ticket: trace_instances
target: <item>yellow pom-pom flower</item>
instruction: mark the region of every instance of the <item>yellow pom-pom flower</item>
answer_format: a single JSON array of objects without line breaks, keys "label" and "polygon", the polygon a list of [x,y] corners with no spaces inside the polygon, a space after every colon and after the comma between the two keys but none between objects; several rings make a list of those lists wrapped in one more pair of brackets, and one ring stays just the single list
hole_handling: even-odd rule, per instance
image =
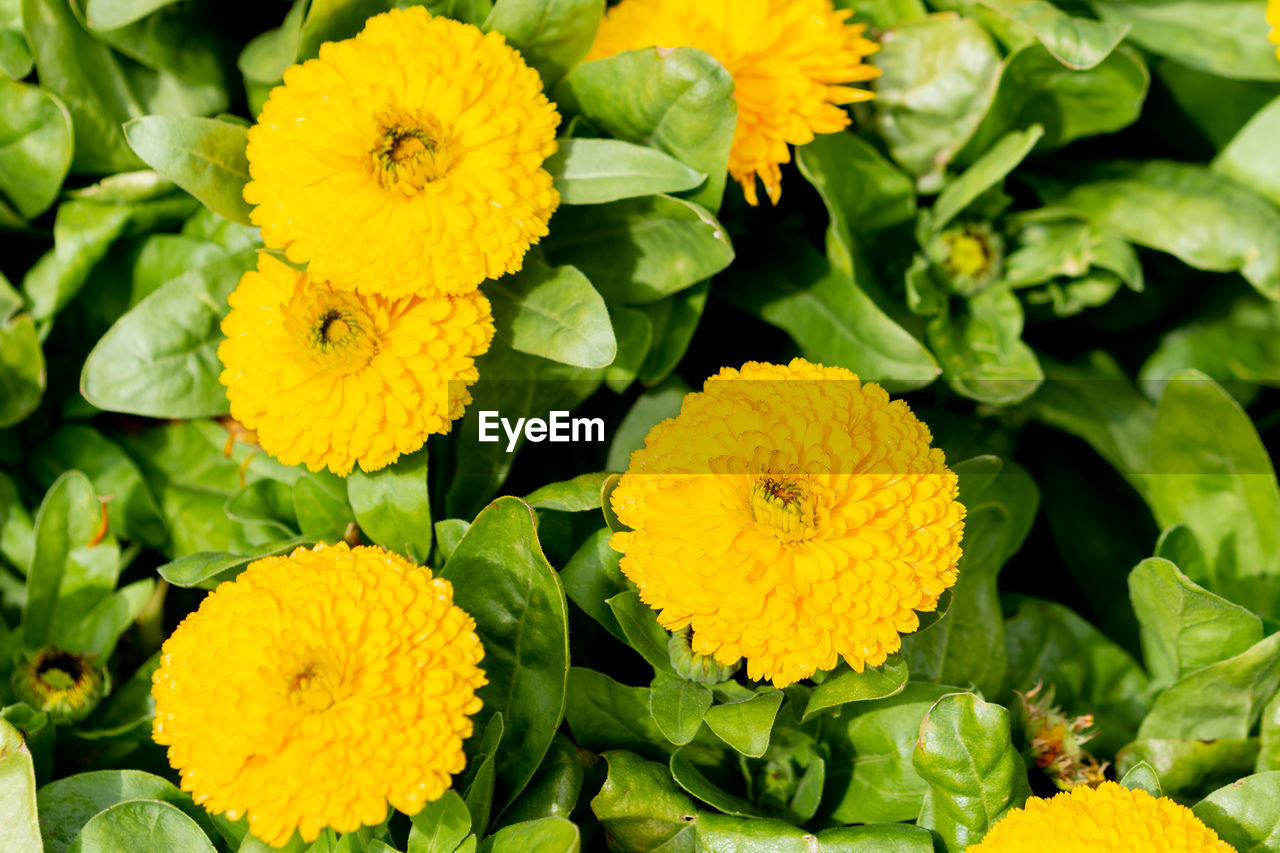
[{"label": "yellow pom-pom flower", "polygon": [[346,288],[394,297],[420,292],[450,294],[468,292],[484,280],[519,270],[526,249],[547,233],[547,223],[560,199],[542,162],[554,152],[558,114],[543,92],[540,77],[499,34],[430,14],[419,5],[374,16],[356,38],[322,45],[318,58],[288,69],[249,132],[247,152],[252,180],[243,191],[245,199],[256,206],[251,215],[268,247],[284,249],[293,263],[308,263],[312,274]]},{"label": "yellow pom-pom flower", "polygon": [[1047,799],[1031,798],[1024,808],[1012,810],[996,823],[980,843],[969,847],[967,853],[1025,853],[1036,850],[1050,850],[1059,853],[1234,853],[1234,848],[1222,841],[1187,808],[1167,798],[1157,798],[1142,790],[1131,790],[1113,782],[1105,782],[1096,788],[1081,786]]},{"label": "yellow pom-pom flower", "polygon": [[327,827],[344,833],[385,820],[388,804],[410,815],[444,794],[465,763],[462,745],[474,728],[470,717],[482,708],[476,692],[486,681],[478,664],[484,654],[471,617],[453,603],[451,584],[397,555],[372,547],[350,548],[342,543],[254,561],[235,581],[223,583],[184,620],[164,644],[153,680],[155,742],[168,747],[169,762],[180,772],[182,787],[209,811],[236,820],[247,813],[250,833],[268,844],[281,847],[296,832],[311,842]]},{"label": "yellow pom-pom flower", "polygon": [[[1270,40],[1275,44],[1280,45],[1280,0],[1269,0],[1267,11],[1267,20],[1271,27]],[[1277,49],[1277,57],[1280,58],[1280,48]]]},{"label": "yellow pom-pom flower", "polygon": [[846,661],[856,670],[881,664],[920,623],[916,611],[934,611],[941,593],[955,583],[965,511],[957,498],[957,478],[931,443],[931,434],[902,401],[891,401],[883,389],[843,369],[823,367],[798,359],[785,366],[749,362],[739,370],[726,368],[706,382],[703,392],[686,395],[679,415],[654,426],[610,497],[618,519],[632,530],[613,534],[610,545],[624,554],[620,566],[669,631],[692,626],[691,650],[728,665],[745,657],[749,676],[783,686]]},{"label": "yellow pom-pom flower", "polygon": [[861,61],[879,47],[863,36],[864,26],[846,24],[851,10],[835,10],[831,0],[626,0],[608,10],[587,60],[609,57],[623,51],[648,47],[669,48],[688,46],[703,50],[724,65],[734,78],[738,111],[737,128],[729,158],[729,172],[741,185],[749,203],[757,205],[756,178],[761,180],[771,201],[776,204],[781,194],[781,165],[791,160],[788,145],[804,145],[817,134],[839,132],[850,123],[842,105],[871,99],[871,91],[844,85],[874,79],[880,70]]},{"label": "yellow pom-pom flower", "polygon": [[467,386],[479,379],[474,359],[487,351],[494,333],[489,301],[478,291],[452,297],[407,296],[394,299],[348,291],[293,268],[266,253],[260,253],[257,270],[247,272],[229,300],[232,309],[221,324],[227,338],[217,349],[233,418],[255,433],[262,448],[288,465],[304,463],[313,471],[324,467],[343,476],[357,463],[369,473],[422,446],[431,433],[446,433],[471,400]]}]

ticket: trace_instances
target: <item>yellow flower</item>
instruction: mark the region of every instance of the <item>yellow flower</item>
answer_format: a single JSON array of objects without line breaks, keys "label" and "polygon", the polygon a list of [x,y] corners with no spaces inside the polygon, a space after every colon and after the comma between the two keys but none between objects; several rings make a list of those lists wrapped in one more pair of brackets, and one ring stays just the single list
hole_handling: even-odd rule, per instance
[{"label": "yellow flower", "polygon": [[[1270,0],[1267,11],[1267,20],[1271,27],[1270,40],[1275,44],[1280,45],[1280,0]],[[1277,57],[1280,58],[1280,49],[1277,49]]]},{"label": "yellow flower", "polygon": [[691,46],[715,57],[734,76],[738,113],[737,128],[729,160],[729,173],[740,182],[748,202],[757,205],[756,178],[760,178],[771,201],[776,204],[781,194],[781,165],[791,160],[788,146],[810,143],[815,134],[839,132],[850,123],[843,105],[873,98],[872,92],[843,85],[875,78],[880,70],[861,61],[879,46],[863,37],[864,26],[845,24],[852,10],[834,10],[831,0],[624,0],[608,10],[587,60],[599,59],[629,50],[648,47],[669,48]]},{"label": "yellow flower", "polygon": [[1023,853],[1034,850],[1051,850],[1055,853],[1222,853],[1233,853],[1234,848],[1222,841],[1187,808],[1167,798],[1155,798],[1145,791],[1128,789],[1114,782],[1105,782],[1096,788],[1081,786],[1047,799],[1031,798],[1023,809],[1013,809],[991,829],[981,843],[968,848],[968,853]]},{"label": "yellow flower", "polygon": [[612,507],[630,531],[613,534],[610,545],[624,554],[620,566],[669,631],[692,626],[691,649],[727,665],[745,657],[749,676],[782,686],[836,666],[841,656],[856,670],[879,665],[902,644],[900,636],[919,627],[916,611],[933,611],[942,592],[955,583],[965,509],[956,499],[958,482],[939,449],[930,448],[931,434],[902,401],[890,401],[885,390],[841,368],[827,368],[798,359],[786,366],[752,363],[710,377],[702,392],[686,395],[680,414],[653,427],[612,494]]},{"label": "yellow flower", "polygon": [[356,38],[322,45],[318,58],[288,69],[250,132],[247,151],[252,179],[243,192],[267,247],[285,249],[289,259],[341,287],[393,297],[415,293],[458,294],[474,289],[481,281],[519,270],[527,248],[547,233],[547,222],[560,200],[542,163],[554,150],[558,115],[542,90],[540,78],[498,34],[444,18],[433,18],[421,5],[377,15]]},{"label": "yellow flower", "polygon": [[486,681],[477,665],[484,654],[472,618],[453,603],[450,583],[390,552],[338,543],[255,561],[234,581],[221,584],[165,641],[152,689],[156,707],[153,734],[196,802],[235,821],[247,812],[251,834],[274,846],[284,845],[296,831],[312,842],[326,826],[343,833],[384,821],[388,804],[410,815],[444,794],[465,764],[462,743],[473,731],[470,716],[482,708],[476,692]]},{"label": "yellow flower", "polygon": [[357,461],[367,473],[421,447],[431,433],[445,433],[471,400],[467,387],[479,377],[473,360],[488,350],[494,331],[488,300],[478,291],[452,297],[407,296],[394,299],[342,290],[261,252],[257,270],[246,273],[229,300],[232,309],[220,327],[227,338],[218,349],[233,418],[255,433],[262,448],[288,465],[304,463],[313,471],[324,467],[345,476]]}]

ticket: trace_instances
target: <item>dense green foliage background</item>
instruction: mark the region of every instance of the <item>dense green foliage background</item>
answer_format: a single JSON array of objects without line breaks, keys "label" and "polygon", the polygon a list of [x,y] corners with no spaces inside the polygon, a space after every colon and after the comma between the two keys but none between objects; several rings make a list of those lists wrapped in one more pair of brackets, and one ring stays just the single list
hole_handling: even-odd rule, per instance
[{"label": "dense green foliage background", "polygon": [[[1050,684],[1067,714],[1094,714],[1100,734],[1088,747],[1124,781],[1183,801],[1240,851],[1280,850],[1280,493],[1271,459],[1280,420],[1280,63],[1267,39],[1264,0],[857,0],[854,14],[881,44],[875,101],[854,108],[853,132],[822,137],[796,152],[779,207],[749,208],[723,175],[735,121],[732,78],[712,57],[688,47],[581,64],[604,6],[600,0],[434,0],[431,10],[503,32],[539,71],[566,121],[552,169],[565,202],[521,273],[485,285],[499,328],[469,412],[453,433],[382,472],[340,478],[279,465],[228,429],[216,351],[227,296],[262,247],[243,201],[245,127],[284,70],[391,5],[387,0],[299,0],[226,9],[200,0],[0,0],[0,716],[0,847],[6,851],[260,850],[243,826],[193,806],[150,737],[149,677],[162,639],[205,593],[256,557],[355,534],[440,569],[480,627],[490,685],[457,789],[416,817],[316,843],[314,851],[813,851],[961,851],[1026,796],[1055,788],[1027,759],[1019,692]],[[776,690],[689,660],[619,572],[601,502],[646,431],[719,367],[798,356],[851,369],[907,397],[959,473],[969,515],[959,582],[940,612],[883,667]],[[25,656],[48,644],[98,661],[112,686],[86,719],[64,724],[17,700],[9,675]],[[515,417],[571,407],[609,423],[609,444],[505,449],[473,441],[480,408]],[[961,240],[983,248],[977,268],[958,262]]]}]

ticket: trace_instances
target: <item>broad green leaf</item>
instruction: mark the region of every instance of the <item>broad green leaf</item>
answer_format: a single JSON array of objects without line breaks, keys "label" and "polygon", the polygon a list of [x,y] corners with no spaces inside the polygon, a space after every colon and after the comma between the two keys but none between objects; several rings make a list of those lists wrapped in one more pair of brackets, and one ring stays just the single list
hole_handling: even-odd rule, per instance
[{"label": "broad green leaf", "polygon": [[1221,387],[1194,371],[1174,376],[1161,399],[1151,441],[1146,497],[1161,528],[1184,522],[1196,536],[1208,559],[1210,576],[1206,587],[1263,615],[1274,614],[1280,606],[1280,490],[1271,461],[1246,412]]},{"label": "broad green leaf", "polygon": [[839,827],[820,831],[816,836],[819,853],[930,853],[934,849],[932,837],[928,831],[917,826],[894,823],[884,823],[850,827]]},{"label": "broad green leaf", "polygon": [[1194,815],[1215,831],[1220,839],[1239,853],[1267,853],[1280,847],[1280,772],[1268,772],[1249,776],[1214,792],[1192,808]]},{"label": "broad green leaf", "polygon": [[167,582],[180,587],[196,587],[212,590],[221,582],[234,579],[249,563],[267,556],[276,556],[292,552],[295,548],[312,544],[313,540],[298,536],[298,538],[269,543],[248,554],[231,554],[208,552],[191,553],[159,567],[158,572]]},{"label": "broad green leaf", "polygon": [[1259,742],[1259,750],[1255,766],[1257,772],[1280,770],[1280,693],[1276,694],[1264,708],[1260,721]]},{"label": "broad green leaf", "polygon": [[970,692],[943,696],[925,716],[913,757],[914,768],[928,785],[919,825],[931,830],[940,838],[947,853],[958,853],[979,840],[1009,810],[1021,807],[1031,793],[1023,763],[1011,740],[1009,715],[1005,708],[984,702]]},{"label": "broad green leaf", "polygon": [[906,661],[902,656],[894,654],[879,667],[868,667],[861,672],[842,666],[817,685],[810,696],[803,715],[807,719],[824,710],[849,703],[876,700],[895,695],[903,690],[907,683],[908,671]]},{"label": "broad green leaf", "polygon": [[73,143],[71,117],[66,108],[56,96],[38,86],[0,80],[0,149],[0,192],[23,217],[30,219],[47,209],[55,199],[71,164]]},{"label": "broad green leaf", "polygon": [[453,583],[455,602],[476,620],[477,630],[486,650],[482,665],[489,683],[478,692],[487,713],[502,712],[507,734],[495,764],[500,787],[496,802],[501,809],[513,801],[533,775],[563,718],[568,670],[567,614],[563,588],[539,546],[533,510],[518,499],[507,497],[495,501],[477,517],[444,566],[441,576]]},{"label": "broad green leaf", "polygon": [[657,612],[641,601],[639,593],[634,590],[629,590],[609,598],[606,602],[622,632],[627,644],[642,656],[657,672],[672,671],[668,646],[670,635],[657,623]]},{"label": "broad green leaf", "polygon": [[780,820],[736,817],[709,812],[699,812],[696,829],[699,851],[742,851],[746,853],[927,853],[934,848],[927,830],[912,826],[843,827],[825,830],[815,834]]},{"label": "broad green leaf", "polygon": [[1037,177],[1033,182],[1045,202],[1076,210],[1103,228],[1137,244],[1168,252],[1194,268],[1216,272],[1239,272],[1265,296],[1280,300],[1280,246],[1273,237],[1280,229],[1280,211],[1250,190],[1199,165],[1156,160],[1136,162],[1119,161],[1099,163],[1083,168],[1068,182]]},{"label": "broad green leaf", "polygon": [[1259,718],[1266,703],[1280,687],[1280,634],[1273,634],[1244,652],[1186,675],[1157,696],[1138,733],[1139,740],[1166,739],[1197,739],[1203,741],[1246,738]]},{"label": "broad green leaf", "polygon": [[668,377],[675,369],[687,350],[704,311],[710,288],[710,281],[703,281],[661,300],[637,307],[646,315],[652,330],[650,350],[639,368],[638,379],[647,386],[655,385]]},{"label": "broad green leaf", "polygon": [[222,415],[228,411],[225,389],[217,379],[222,369],[216,350],[222,338],[219,325],[226,312],[227,298],[235,288],[242,273],[253,267],[256,252],[242,251],[173,278],[124,315],[96,345],[86,361],[81,378],[81,391],[87,400],[102,409],[162,418],[191,418]]},{"label": "broad green leaf", "polygon": [[90,28],[97,30],[112,30],[134,22],[164,7],[176,2],[176,0],[87,0],[85,7],[85,18]]},{"label": "broad green leaf", "polygon": [[694,803],[673,781],[666,764],[647,761],[630,752],[616,750],[603,753],[609,773],[600,791],[590,802],[592,810],[608,832],[613,850],[619,853],[645,853],[659,850],[665,853],[695,853],[693,822],[698,818]]},{"label": "broad green leaf", "polygon": [[811,361],[850,368],[864,380],[877,382],[896,392],[927,386],[940,372],[930,352],[908,332],[886,315],[847,274],[839,271],[809,247],[797,246],[785,260],[778,258],[777,265],[740,267],[724,279],[725,284],[716,293],[735,305],[788,332]]},{"label": "broad green leaf", "polygon": [[[5,21],[0,19],[0,73],[15,81],[24,79],[31,73],[34,62],[21,27],[20,3],[9,0],[18,14],[16,20]],[[0,14],[9,10],[0,10]]]},{"label": "broad green leaf", "polygon": [[1101,233],[1087,222],[1068,212],[1042,207],[1010,222],[1018,247],[1005,258],[1004,280],[1014,288],[1028,287],[1049,282],[1057,278],[1075,279],[1096,268],[1115,273],[1134,291],[1142,291],[1146,285],[1140,261],[1134,250],[1127,242],[1108,234]]},{"label": "broad green leaf", "polygon": [[749,698],[715,705],[705,713],[704,720],[711,731],[740,754],[750,757],[762,757],[769,747],[773,725],[785,695],[782,691],[770,690],[757,693]]},{"label": "broad green leaf", "polygon": [[1129,575],[1130,594],[1141,627],[1144,659],[1156,685],[1166,686],[1202,668],[1242,653],[1263,638],[1262,621],[1249,610],[1213,594],[1194,583],[1169,560],[1151,558],[1140,563]]},{"label": "broad green leaf", "polygon": [[1105,22],[1130,26],[1127,39],[1146,50],[1170,58],[1181,64],[1227,78],[1280,80],[1280,67],[1276,63],[1275,47],[1259,36],[1264,27],[1261,21],[1264,10],[1259,3],[1251,0],[1090,0],[1090,4]]},{"label": "broad green leaf", "polygon": [[538,71],[547,87],[555,83],[588,53],[604,12],[604,0],[496,0],[483,26],[484,30],[501,32],[510,44],[518,50],[527,63]]},{"label": "broad green leaf", "polygon": [[1153,767],[1145,761],[1140,761],[1129,769],[1119,781],[1122,786],[1134,790],[1143,790],[1157,798],[1164,796],[1158,775]]},{"label": "broad green leaf", "polygon": [[561,571],[561,578],[568,597],[584,612],[622,642],[626,642],[626,637],[612,610],[606,603],[609,599],[628,591],[628,584],[619,567],[620,553],[609,546],[608,541],[611,531],[607,529],[600,529],[587,539]]},{"label": "broad green leaf", "polygon": [[331,542],[343,539],[350,523],[355,521],[352,509],[348,501],[344,479],[327,471],[304,473],[293,485],[294,509],[302,536],[315,540]]},{"label": "broad green leaf", "polygon": [[579,475],[570,480],[544,485],[522,499],[536,509],[547,509],[565,512],[579,512],[599,509],[601,487],[609,475],[605,472],[599,472]]},{"label": "broad green leaf", "polygon": [[34,540],[34,524],[32,516],[20,499],[18,488],[11,478],[0,471],[0,556],[24,573],[30,565]]},{"label": "broad green leaf", "polygon": [[471,818],[465,803],[455,790],[448,790],[440,799],[426,804],[422,810],[413,816],[408,841],[407,853],[453,853],[471,830]]},{"label": "broad green leaf", "polygon": [[1000,75],[1000,57],[990,36],[973,19],[939,15],[899,23],[882,36],[882,50],[874,55],[874,63],[884,72],[876,84],[876,122],[893,158],[917,178],[918,189],[924,193],[936,192],[943,183],[946,166],[976,131],[995,95]]},{"label": "broad green leaf", "polygon": [[39,259],[25,274],[23,283],[33,316],[39,321],[51,318],[64,307],[82,287],[95,266],[103,257],[112,244],[125,230],[131,218],[130,208],[122,204],[96,204],[88,200],[74,199],[59,205],[54,224],[55,248]]},{"label": "broad green leaf", "polygon": [[37,819],[37,807],[36,786],[32,755],[19,731],[0,717],[0,818],[0,848],[13,853],[39,853],[43,850],[41,832]]},{"label": "broad green leaf", "polygon": [[[350,38],[361,30],[366,19],[397,5],[387,0],[296,0],[284,18],[281,26],[261,34],[249,42],[239,56],[238,67],[245,76],[253,114],[259,112],[271,84],[279,82],[284,72],[290,65],[316,57],[323,42]],[[263,89],[259,98],[254,92],[255,84]],[[432,15],[447,10],[432,9]]]},{"label": "broad green leaf", "polygon": [[963,312],[934,317],[927,326],[929,344],[937,356],[945,380],[960,395],[992,405],[1008,405],[1024,401],[1044,382],[1044,373],[1034,352],[1022,339],[1024,317],[1021,303],[1009,288],[996,285],[967,300]]},{"label": "broad green leaf", "polygon": [[1004,15],[1029,29],[1060,63],[1074,69],[1088,69],[1096,66],[1115,50],[1129,30],[1128,24],[1102,22],[1086,18],[1073,17],[1047,0],[981,0],[983,5]]},{"label": "broad green leaf", "polygon": [[1280,165],[1270,149],[1280,130],[1280,97],[1255,114],[1213,161],[1211,169],[1216,172],[1232,179],[1280,205]]},{"label": "broad green leaf", "polygon": [[[237,66],[246,79],[246,88],[251,90],[254,83],[268,86],[280,80],[284,71],[297,60],[302,25],[310,0],[294,0],[280,27],[273,28],[250,40],[238,56]],[[261,103],[251,104],[251,111],[255,114],[261,110]],[[260,101],[265,102],[267,92],[263,92]]]},{"label": "broad green leaf", "polygon": [[459,785],[459,789],[464,791],[464,801],[468,811],[472,828],[476,835],[483,836],[487,831],[494,807],[496,788],[496,764],[498,751],[505,733],[504,718],[501,712],[491,714],[486,725],[464,744],[467,754],[467,767],[464,784]]},{"label": "broad green leaf", "polygon": [[1254,383],[1273,386],[1280,385],[1280,304],[1250,293],[1234,301],[1224,313],[1207,314],[1188,325],[1168,331],[1138,373],[1143,389],[1152,399],[1158,399],[1171,378],[1184,370],[1195,369],[1231,390],[1240,392],[1237,397],[1247,392],[1239,383]]},{"label": "broad green leaf", "polygon": [[703,774],[680,749],[672,755],[669,764],[672,776],[683,789],[697,799],[724,813],[741,817],[760,817],[764,815],[750,803],[721,789]]},{"label": "broad green leaf", "polygon": [[[614,393],[623,394],[637,378],[654,342],[654,326],[644,308],[653,306],[632,307],[616,305],[610,309],[610,317],[617,342],[617,354],[613,362],[606,370],[605,383]],[[680,298],[680,293],[654,304],[660,306],[671,299]]]},{"label": "broad green leaf", "polygon": [[122,850],[181,850],[185,853],[215,853],[215,848],[199,825],[175,806],[156,800],[143,799],[122,802],[108,808],[91,817],[69,848],[69,853],[117,853]]},{"label": "broad green leaf", "polygon": [[704,182],[706,176],[660,150],[618,140],[565,138],[559,141],[559,150],[543,165],[553,177],[562,203],[572,205],[605,203],[632,197],[689,190]]},{"label": "broad green leaf", "polygon": [[580,114],[613,138],[660,149],[708,177],[705,182],[687,197],[713,211],[718,210],[724,190],[729,150],[735,132],[737,115],[733,79],[723,66],[706,53],[689,47],[677,47],[673,50],[645,49],[630,51],[578,66],[565,77],[552,95],[563,112]]},{"label": "broad green leaf", "polygon": [[504,814],[504,821],[511,823],[555,816],[568,818],[577,807],[584,780],[583,762],[580,758],[578,748],[562,734],[557,733],[547,753],[532,780],[521,795]]},{"label": "broad green leaf", "polygon": [[1004,136],[959,176],[947,184],[936,200],[931,210],[931,223],[934,230],[941,231],[981,195],[993,187],[998,186],[1026,157],[1044,135],[1044,127],[1033,124],[1027,131],[1012,131]]},{"label": "broad green leaf", "polygon": [[720,223],[701,206],[669,196],[650,196],[593,206],[568,206],[557,212],[557,230],[544,242],[548,258],[555,265],[571,264],[579,269],[607,300],[640,303],[654,302],[720,272],[734,259],[734,251]]},{"label": "broad green leaf", "polygon": [[243,198],[243,187],[250,179],[245,149],[247,143],[246,128],[240,125],[209,118],[173,116],[145,116],[126,123],[124,129],[129,144],[144,162],[198,199],[213,211],[232,221],[249,226],[250,206]]},{"label": "broad green leaf", "polygon": [[355,468],[347,478],[347,497],[357,522],[364,533],[374,542],[404,554],[419,563],[425,562],[431,550],[433,532],[428,492],[428,453],[425,447],[414,453],[403,457],[388,466],[370,474]]},{"label": "broad green leaf", "polygon": [[632,453],[644,446],[645,437],[653,426],[667,418],[676,416],[680,411],[684,397],[691,389],[677,375],[640,395],[614,432],[606,465],[610,471],[626,471]]},{"label": "broad green leaf", "polygon": [[578,827],[564,817],[549,817],[507,826],[482,842],[478,848],[478,853],[577,853],[580,849],[580,836]]},{"label": "broad green leaf", "polygon": [[650,709],[649,688],[624,686],[608,676],[590,669],[575,666],[570,669],[567,706],[565,713],[574,741],[582,748],[597,752],[613,749],[631,750],[649,758],[665,760],[673,748],[653,719]]},{"label": "broad green leaf", "polygon": [[0,317],[0,428],[11,426],[21,421],[37,408],[44,394],[46,385],[46,372],[45,361],[35,324],[30,314],[23,313],[11,318]]},{"label": "broad green leaf", "polygon": [[574,366],[589,368],[605,367],[612,363],[617,353],[617,345],[605,303],[588,278],[573,266],[550,267],[538,259],[527,259],[520,272],[484,283],[484,291],[491,301],[497,332],[507,344],[516,350]]},{"label": "broad green leaf", "polygon": [[922,0],[833,0],[836,9],[852,9],[853,15],[850,21],[871,24],[874,28],[885,29],[901,21],[925,16],[927,12]]},{"label": "broad green leaf", "polygon": [[654,721],[671,743],[680,746],[687,744],[695,737],[707,711],[712,706],[713,698],[711,689],[705,685],[689,681],[666,672],[658,672],[650,688],[650,708]]},{"label": "broad green leaf", "polygon": [[1121,778],[1142,762],[1155,769],[1165,796],[1187,798],[1202,796],[1251,772],[1258,752],[1257,739],[1175,740],[1144,740],[1131,743],[1117,755],[1116,774]]},{"label": "broad green leaf", "polygon": [[1170,94],[1185,118],[1205,137],[1215,150],[1223,149],[1242,128],[1280,94],[1280,85],[1274,82],[1231,80],[1166,59],[1159,59],[1154,65],[1155,74]]},{"label": "broad green leaf", "polygon": [[171,782],[161,777],[137,770],[98,770],[65,777],[40,787],[37,797],[41,833],[45,843],[45,853],[63,853],[72,843],[88,820],[98,813],[110,807],[129,800],[148,800],[165,802],[180,809],[209,832],[214,831],[208,813],[193,803],[190,796],[182,792]]},{"label": "broad green leaf", "polygon": [[924,716],[942,696],[956,692],[952,687],[918,682],[909,684],[895,695],[871,702],[858,703],[842,709],[839,724],[847,733],[852,753],[847,760],[832,760],[826,787],[834,819],[842,823],[912,820],[919,816],[927,786],[913,767],[912,756]]}]

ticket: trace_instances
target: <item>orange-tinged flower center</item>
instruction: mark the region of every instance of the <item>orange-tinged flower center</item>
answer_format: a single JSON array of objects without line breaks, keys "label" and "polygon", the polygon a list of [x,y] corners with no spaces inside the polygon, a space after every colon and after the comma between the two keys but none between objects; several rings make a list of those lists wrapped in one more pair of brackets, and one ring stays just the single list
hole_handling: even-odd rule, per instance
[{"label": "orange-tinged flower center", "polygon": [[444,177],[456,163],[458,159],[442,124],[435,118],[422,112],[394,109],[378,115],[379,134],[371,151],[370,166],[372,172],[382,187],[412,196],[432,182]]},{"label": "orange-tinged flower center", "polygon": [[750,490],[749,503],[751,518],[783,541],[795,541],[810,538],[821,526],[827,514],[814,483],[796,475],[763,474],[756,478]]},{"label": "orange-tinged flower center", "polygon": [[335,290],[322,283],[314,282],[309,286],[298,291],[282,306],[285,328],[315,360],[317,368],[339,375],[347,375],[365,367],[379,351],[379,342],[374,320],[353,293]]},{"label": "orange-tinged flower center", "polygon": [[340,701],[339,692],[342,686],[341,673],[333,677],[333,669],[319,662],[312,662],[303,666],[289,681],[288,696],[291,705],[309,713],[323,712]]}]

